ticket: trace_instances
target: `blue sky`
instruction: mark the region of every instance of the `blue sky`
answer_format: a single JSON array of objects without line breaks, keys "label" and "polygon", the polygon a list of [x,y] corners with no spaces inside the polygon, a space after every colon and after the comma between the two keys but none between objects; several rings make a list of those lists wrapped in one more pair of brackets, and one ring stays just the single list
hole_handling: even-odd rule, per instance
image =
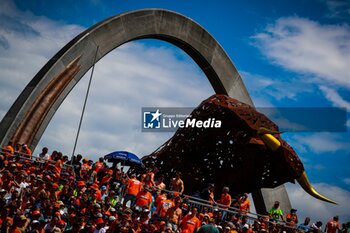
[{"label": "blue sky", "polygon": [[[83,30],[108,17],[130,10],[149,8],[165,8],[186,15],[207,29],[222,46],[237,67],[257,107],[341,107],[350,112],[350,76],[348,70],[350,66],[350,2],[337,0],[291,1],[166,1],[162,0],[142,1],[101,1],[97,0],[83,1],[19,1],[1,0],[0,19],[0,116],[1,119],[22,89],[51,56]],[[139,113],[142,106],[194,107],[214,92],[202,72],[188,56],[173,46],[166,43],[152,40],[142,40],[126,44],[109,54],[97,64],[90,98],[77,151],[94,158],[117,149],[130,150],[140,155],[150,153],[168,138],[171,134],[142,134],[139,129]],[[287,185],[293,205],[303,211],[303,216],[310,214],[321,219],[337,214],[350,221],[350,207],[346,200],[350,199],[350,137],[348,120],[348,131],[343,133],[297,132],[284,134],[284,138],[294,147],[304,164],[310,180],[320,192],[338,201],[341,205],[335,207],[312,199],[295,185]],[[67,154],[71,152],[82,103],[81,97],[86,89],[87,77],[85,77],[70,94],[53,119],[38,147],[46,145],[53,149],[58,148]],[[113,99],[100,90],[107,90],[111,93],[118,93]],[[157,85],[144,85],[144,79]]]}]

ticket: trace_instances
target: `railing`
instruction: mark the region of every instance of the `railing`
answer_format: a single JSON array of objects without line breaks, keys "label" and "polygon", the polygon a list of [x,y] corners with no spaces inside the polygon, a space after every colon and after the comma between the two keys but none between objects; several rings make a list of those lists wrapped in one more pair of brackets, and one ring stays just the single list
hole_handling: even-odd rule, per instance
[{"label": "railing", "polygon": [[[15,151],[13,155],[9,156],[7,155],[8,151],[8,150],[4,148],[0,148],[0,154],[7,157],[8,160],[9,158],[9,161],[21,163],[23,163],[27,161],[29,161],[32,163],[37,162],[35,163],[39,163],[39,167],[42,168],[44,167],[45,163],[49,163],[53,165],[57,164],[56,163],[56,161],[52,160],[46,160],[37,156],[35,156],[28,154],[23,153],[16,151]],[[68,172],[75,177],[75,175],[74,166],[67,164],[62,163],[62,172]]]},{"label": "railing", "polygon": [[[248,220],[247,224],[253,224],[255,220],[261,221],[261,219],[265,219],[263,221],[268,224],[281,226],[280,227],[289,232],[290,231],[298,231],[296,227],[289,226],[286,222],[279,220],[277,220],[271,221],[265,218],[269,216],[264,215],[256,214],[258,213],[248,212],[246,213],[239,209],[230,206],[228,209],[220,207],[218,204],[215,204],[203,199],[198,198],[193,196],[186,195],[182,195],[182,197],[188,199],[189,207],[196,207],[198,210],[198,212],[202,212],[205,207],[208,211],[209,212],[213,212],[215,208],[222,212],[226,212],[225,216],[223,220],[226,221],[230,221],[232,220],[228,217],[234,216],[238,214],[241,216],[246,216]],[[168,190],[162,190],[167,193],[171,193],[172,194],[176,193],[176,192]]]}]

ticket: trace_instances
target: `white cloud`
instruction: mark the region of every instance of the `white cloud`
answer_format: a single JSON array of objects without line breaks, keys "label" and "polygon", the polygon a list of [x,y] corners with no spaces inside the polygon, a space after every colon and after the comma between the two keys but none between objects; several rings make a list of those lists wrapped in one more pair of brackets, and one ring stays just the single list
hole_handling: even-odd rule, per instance
[{"label": "white cloud", "polygon": [[344,141],[343,135],[341,134],[323,133],[316,133],[312,134],[304,135],[297,134],[299,135],[292,136],[290,143],[294,148],[294,144],[297,145],[296,148],[302,147],[307,148],[311,151],[315,153],[321,153],[334,152],[343,150],[344,151],[348,151],[350,148],[350,142],[348,141]]},{"label": "white cloud", "polygon": [[345,184],[350,185],[350,178],[344,178],[343,181]]},{"label": "white cloud", "polygon": [[77,25],[65,25],[61,23],[53,21],[44,17],[39,17],[33,16],[28,12],[22,12],[16,9],[11,1],[4,1],[4,5],[0,9],[0,39],[3,43],[0,42],[0,84],[1,90],[0,95],[1,99],[0,108],[0,120],[20,93],[31,79],[48,60],[52,56],[65,44],[77,35],[83,28]]},{"label": "white cloud", "polygon": [[343,181],[345,184],[350,185],[350,178],[344,178]]},{"label": "white cloud", "polygon": [[325,0],[326,4],[329,10],[329,15],[328,13],[327,17],[332,18],[343,18],[345,19],[349,17],[350,13],[350,3],[349,1],[339,0]]},{"label": "white cloud", "polygon": [[320,86],[320,88],[324,93],[327,98],[334,103],[334,105],[341,108],[345,108],[346,110],[350,112],[350,102],[347,101],[341,97],[337,91],[332,88],[331,88],[324,86]]},{"label": "white cloud", "polygon": [[311,218],[311,222],[315,222],[321,220],[325,226],[326,222],[334,216],[339,215],[340,219],[340,222],[345,222],[349,221],[350,217],[350,202],[348,201],[350,198],[350,192],[339,187],[322,183],[317,183],[312,185],[320,194],[336,201],[339,205],[335,205],[318,200],[308,194],[297,184],[287,184],[286,186],[292,205],[292,207],[298,209],[298,214],[300,222],[304,221],[305,217],[309,216]]},{"label": "white cloud", "polygon": [[[142,42],[127,43],[109,54],[96,64],[91,90],[76,152],[81,153],[93,159],[115,150],[129,150],[141,156],[150,153],[168,139],[173,133],[141,133],[141,107],[146,106],[181,107],[195,107],[204,99],[214,93],[209,82],[196,64],[189,59],[187,55],[164,43],[159,46],[151,46]],[[46,62],[62,47],[85,28],[75,25],[68,25],[42,17],[38,17],[29,13],[22,14],[9,1],[7,5],[8,11],[0,11],[0,16],[7,20],[1,22],[0,35],[9,45],[0,48],[0,95],[1,99],[0,108],[1,119],[24,87]],[[89,71],[72,91],[56,113],[38,145],[36,153],[43,146],[48,146],[50,150],[57,149],[64,153],[70,155],[72,151],[89,76]]]},{"label": "white cloud", "polygon": [[[284,68],[301,74],[308,75],[308,78],[302,81],[312,83],[322,86],[326,86],[336,88],[340,87],[350,89],[350,75],[347,68],[350,67],[350,28],[347,24],[337,25],[324,25],[308,19],[297,17],[286,17],[278,19],[275,23],[268,26],[265,31],[254,36],[256,44],[268,59]],[[342,98],[334,89],[332,98],[328,99],[337,106]],[[336,94],[340,98],[334,98]]]},{"label": "white cloud", "polygon": [[279,18],[276,23],[267,27],[266,31],[255,36],[260,48],[268,58],[272,59],[276,63],[291,70],[314,74],[326,81],[336,82],[341,85],[345,85],[350,86],[350,81],[348,69],[350,62],[350,46],[348,42],[350,39],[350,28],[345,25],[322,25],[316,22],[303,18],[295,17]]},{"label": "white cloud", "polygon": [[[313,91],[313,87],[308,83],[298,79],[293,78],[279,77],[268,77],[261,75],[253,74],[246,71],[240,72],[245,83],[247,87],[254,99],[259,101],[264,100],[267,102],[272,99],[279,101],[287,99],[296,100],[299,93],[309,93]],[[254,104],[259,107],[262,106],[266,107],[266,105],[262,105]],[[267,106],[273,106],[270,102]]]}]

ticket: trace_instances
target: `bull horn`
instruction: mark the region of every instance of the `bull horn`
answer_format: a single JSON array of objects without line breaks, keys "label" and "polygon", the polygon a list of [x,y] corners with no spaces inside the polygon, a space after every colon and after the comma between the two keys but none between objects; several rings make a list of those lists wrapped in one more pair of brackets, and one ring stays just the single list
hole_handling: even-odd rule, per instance
[{"label": "bull horn", "polygon": [[307,193],[316,198],[320,200],[328,202],[333,204],[337,204],[336,202],[325,197],[317,192],[312,186],[309,181],[305,172],[305,170],[300,177],[297,180],[300,185]]},{"label": "bull horn", "polygon": [[281,146],[281,142],[276,138],[273,135],[269,134],[264,134],[260,135],[260,137],[264,142],[267,147],[273,151],[275,151]]}]

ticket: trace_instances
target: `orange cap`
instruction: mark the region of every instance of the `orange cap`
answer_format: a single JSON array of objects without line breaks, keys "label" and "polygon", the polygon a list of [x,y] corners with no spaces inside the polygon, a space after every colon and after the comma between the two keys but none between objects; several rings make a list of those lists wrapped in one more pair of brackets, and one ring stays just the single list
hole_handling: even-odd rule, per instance
[{"label": "orange cap", "polygon": [[90,188],[97,190],[99,189],[98,185],[95,183],[91,185]]},{"label": "orange cap", "polygon": [[85,186],[85,182],[83,181],[79,181],[78,183],[78,187],[80,187]]},{"label": "orange cap", "polygon": [[166,225],[166,222],[165,221],[161,221],[159,225],[162,226],[162,225]]},{"label": "orange cap", "polygon": [[104,223],[103,219],[101,218],[97,218],[96,223],[96,224],[100,224]]}]

